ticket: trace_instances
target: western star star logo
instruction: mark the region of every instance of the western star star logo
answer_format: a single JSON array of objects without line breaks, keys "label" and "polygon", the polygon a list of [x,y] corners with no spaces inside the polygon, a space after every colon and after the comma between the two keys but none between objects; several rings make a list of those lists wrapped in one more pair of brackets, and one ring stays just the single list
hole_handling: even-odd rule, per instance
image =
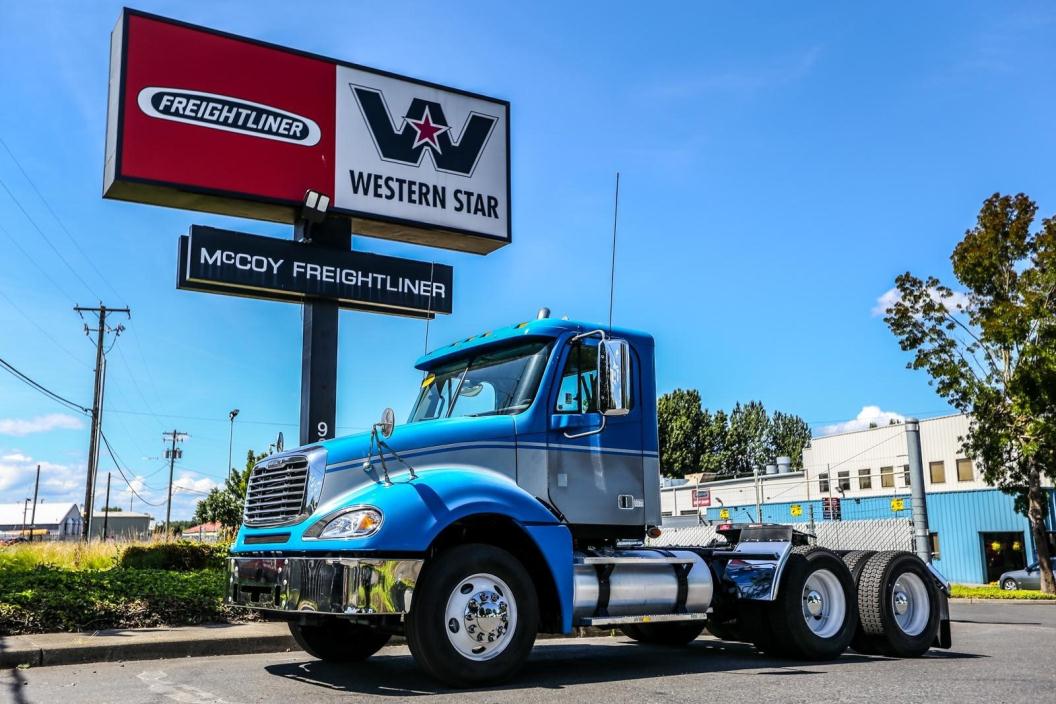
[{"label": "western star star logo", "polygon": [[472,111],[461,129],[456,143],[453,131],[440,103],[415,97],[405,112],[400,129],[396,130],[396,125],[382,92],[377,89],[350,84],[380,158],[385,161],[396,162],[420,168],[425,152],[429,152],[434,167],[437,171],[471,177],[499,118]]},{"label": "western star star logo", "polygon": [[428,144],[434,148],[437,152],[441,152],[441,148],[437,138],[441,134],[450,128],[445,125],[433,124],[428,105],[423,116],[420,120],[412,119],[409,115],[404,118],[418,133],[414,143],[412,149],[417,147],[422,144]]}]

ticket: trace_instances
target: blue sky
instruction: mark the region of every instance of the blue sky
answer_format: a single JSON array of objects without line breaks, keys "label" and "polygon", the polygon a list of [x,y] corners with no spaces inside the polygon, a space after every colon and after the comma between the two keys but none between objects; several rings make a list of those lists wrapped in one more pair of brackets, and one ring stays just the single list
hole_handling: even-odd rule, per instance
[{"label": "blue sky", "polygon": [[[531,317],[544,304],[558,315],[603,320],[607,314],[613,179],[622,172],[614,321],[650,331],[657,339],[659,388],[696,387],[712,409],[751,399],[802,416],[817,428],[854,419],[868,405],[880,413],[935,415],[948,411],[921,374],[905,370],[906,357],[873,309],[901,271],[949,277],[948,255],[989,193],[1025,191],[1037,200],[1044,216],[1056,211],[1052,166],[1056,152],[1055,12],[1041,3],[921,3],[903,6],[838,3],[669,4],[557,3],[297,3],[298,19],[284,2],[140,2],[139,9],[508,99],[512,102],[513,245],[485,257],[356,238],[355,248],[449,263],[455,267],[455,314],[431,323],[430,346]],[[0,188],[0,356],[64,396],[89,405],[93,349],[71,307],[97,303],[131,306],[134,315],[110,355],[104,429],[148,500],[163,499],[162,432],[174,428],[191,433],[176,473],[180,486],[203,492],[225,473],[229,409],[238,407],[234,454],[267,447],[278,431],[297,437],[301,308],[293,305],[176,291],[176,240],[194,222],[289,238],[289,227],[100,199],[109,34],[122,5],[106,2],[0,4],[0,136],[58,216],[54,219],[9,155],[0,148],[0,177],[30,217]],[[68,412],[4,374],[0,376],[0,503],[31,496],[34,467],[43,463],[42,494],[50,501],[82,501],[87,429]],[[418,386],[412,364],[425,345],[423,321],[343,312],[337,425],[343,433],[366,427],[389,404],[404,418]],[[174,516],[189,517],[196,495],[182,490],[174,503]],[[128,490],[115,476],[114,502],[128,506]],[[62,264],[49,240],[77,273]]]}]

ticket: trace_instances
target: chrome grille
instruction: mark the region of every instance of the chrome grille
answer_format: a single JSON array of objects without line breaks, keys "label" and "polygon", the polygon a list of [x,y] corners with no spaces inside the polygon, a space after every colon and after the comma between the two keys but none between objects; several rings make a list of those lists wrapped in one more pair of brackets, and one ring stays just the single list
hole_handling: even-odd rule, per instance
[{"label": "chrome grille", "polygon": [[298,518],[304,509],[306,488],[309,475],[309,461],[306,456],[297,455],[266,460],[255,466],[248,480],[243,520],[246,525],[252,527],[273,526],[291,522]]}]

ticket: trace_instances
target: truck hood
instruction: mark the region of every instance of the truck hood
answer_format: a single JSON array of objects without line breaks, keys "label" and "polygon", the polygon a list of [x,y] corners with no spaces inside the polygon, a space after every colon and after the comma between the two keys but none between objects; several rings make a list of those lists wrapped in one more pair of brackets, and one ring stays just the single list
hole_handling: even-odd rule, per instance
[{"label": "truck hood", "polygon": [[[457,455],[470,449],[506,447],[512,455],[515,444],[515,422],[511,415],[453,418],[418,422],[397,426],[390,437],[381,440],[417,472],[440,465],[445,467],[445,459],[457,464]],[[327,451],[327,468],[320,499],[321,507],[338,497],[369,484],[377,484],[383,480],[384,473],[376,446],[369,458],[371,441],[369,432],[332,439],[321,444]],[[409,472],[406,466],[386,449],[384,459],[391,479],[406,478]],[[495,469],[513,471],[512,467]]]}]

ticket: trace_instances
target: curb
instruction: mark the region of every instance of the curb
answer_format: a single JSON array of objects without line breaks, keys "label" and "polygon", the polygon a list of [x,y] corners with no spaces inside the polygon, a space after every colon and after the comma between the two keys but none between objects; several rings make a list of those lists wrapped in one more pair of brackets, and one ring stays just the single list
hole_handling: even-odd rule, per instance
[{"label": "curb", "polygon": [[969,604],[1022,604],[1045,605],[1056,605],[1056,599],[1025,599],[1003,598],[965,597],[949,598],[950,603]]},{"label": "curb", "polygon": [[231,627],[231,633],[188,634],[185,629],[170,629],[171,637],[155,632],[148,639],[133,631],[104,631],[94,634],[43,634],[39,636],[20,636],[0,640],[0,668],[27,666],[31,667],[201,656],[271,653],[298,650],[299,647],[284,626],[282,632],[255,634],[240,632],[239,627]]},{"label": "curb", "polygon": [[[209,626],[127,630],[109,630],[90,633],[53,633],[0,638],[0,668],[55,666],[92,663],[225,655],[259,654],[297,651],[301,649],[290,634],[285,623],[265,622],[238,625],[220,624]],[[611,632],[607,629],[581,628],[571,635],[539,634],[539,639],[607,636]],[[395,635],[389,645],[400,645],[406,641]]]}]

